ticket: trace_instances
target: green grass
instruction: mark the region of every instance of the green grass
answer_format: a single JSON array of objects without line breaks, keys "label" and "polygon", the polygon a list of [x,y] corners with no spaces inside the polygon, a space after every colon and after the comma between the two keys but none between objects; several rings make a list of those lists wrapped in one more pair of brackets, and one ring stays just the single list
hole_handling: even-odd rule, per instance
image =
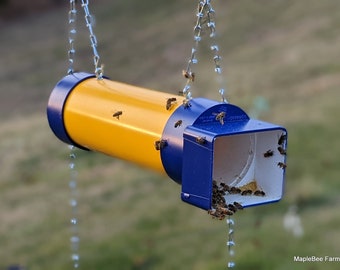
[{"label": "green grass", "polygon": [[[273,1],[269,0],[249,1],[248,0],[213,2],[217,13],[217,26],[228,88],[227,96],[231,102],[250,111],[257,96],[266,97],[271,110],[260,115],[263,120],[281,124],[288,128],[288,162],[285,197],[279,203],[247,209],[235,216],[235,259],[238,269],[338,269],[338,263],[293,263],[293,256],[338,256],[340,249],[339,240],[339,176],[340,150],[338,117],[340,110],[338,105],[340,80],[339,52],[340,31],[339,2],[331,0]],[[0,270],[11,264],[22,264],[33,270],[48,269],[72,269],[69,238],[71,234],[69,220],[71,216],[67,146],[57,140],[48,127],[45,110],[50,91],[67,71],[67,4],[64,9],[58,9],[8,22],[0,30],[2,56],[0,70],[0,165],[0,218]],[[203,211],[180,201],[181,187],[168,178],[119,160],[96,153],[77,150],[76,164],[79,175],[79,222],[81,269],[185,269],[206,270],[225,269],[228,258],[226,244],[227,227],[224,222],[213,220]],[[180,72],[186,65],[192,45],[192,30],[195,18],[195,3],[180,1],[112,1],[102,0],[92,5],[91,10],[96,18],[96,32],[105,72],[111,79],[169,92],[177,93],[185,84]],[[219,99],[208,42],[204,41],[200,50],[200,64],[196,67],[197,79],[192,95]],[[82,16],[78,16],[80,22],[77,42],[76,69],[93,71],[91,51]],[[283,229],[282,218],[291,204],[297,204],[305,232],[303,238],[295,238]]]}]

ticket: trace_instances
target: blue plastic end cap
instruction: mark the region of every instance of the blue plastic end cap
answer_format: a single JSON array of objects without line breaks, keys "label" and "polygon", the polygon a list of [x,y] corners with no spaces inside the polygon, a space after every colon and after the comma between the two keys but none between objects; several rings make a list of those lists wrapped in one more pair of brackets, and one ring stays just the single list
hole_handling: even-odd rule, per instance
[{"label": "blue plastic end cap", "polygon": [[78,147],[83,149],[85,148],[76,144],[68,134],[64,124],[64,118],[63,116],[64,106],[68,96],[75,87],[77,85],[82,81],[86,80],[86,79],[95,77],[95,75],[87,73],[81,72],[68,75],[58,82],[54,89],[53,89],[48,102],[47,111],[47,116],[50,127],[57,138],[64,142]]}]

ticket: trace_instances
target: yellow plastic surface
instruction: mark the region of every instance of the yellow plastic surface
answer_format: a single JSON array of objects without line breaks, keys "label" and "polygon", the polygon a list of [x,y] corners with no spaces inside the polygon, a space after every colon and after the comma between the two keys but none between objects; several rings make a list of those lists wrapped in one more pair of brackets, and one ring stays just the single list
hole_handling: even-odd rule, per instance
[{"label": "yellow plastic surface", "polygon": [[[95,78],[90,78],[81,82],[73,89],[68,97],[64,107],[64,122],[67,132],[74,142],[91,150],[101,152],[105,154],[127,160],[160,172],[165,173],[160,156],[160,151],[155,150],[155,141],[160,140],[167,120],[175,109],[182,104],[183,97],[129,85],[124,83],[116,82],[107,79],[99,80]],[[170,98],[176,98],[176,102],[171,102],[172,106],[167,109],[167,100]]]}]

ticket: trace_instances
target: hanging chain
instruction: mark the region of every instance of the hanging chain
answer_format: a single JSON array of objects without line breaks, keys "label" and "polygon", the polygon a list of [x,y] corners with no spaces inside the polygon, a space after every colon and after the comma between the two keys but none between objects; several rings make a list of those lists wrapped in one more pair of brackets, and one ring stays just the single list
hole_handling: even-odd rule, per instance
[{"label": "hanging chain", "polygon": [[198,5],[197,12],[196,14],[197,18],[196,23],[194,27],[194,45],[191,50],[191,54],[188,62],[186,70],[184,71],[183,72],[184,77],[188,79],[184,87],[182,92],[186,99],[187,100],[191,99],[192,97],[190,89],[191,89],[192,82],[194,81],[195,75],[192,71],[192,65],[198,63],[198,59],[196,57],[198,46],[201,39],[202,22],[204,15],[203,13],[204,3],[200,1]]},{"label": "hanging chain", "polygon": [[90,35],[90,41],[93,52],[93,59],[95,70],[95,74],[98,80],[103,78],[103,65],[100,65],[100,58],[99,54],[97,50],[97,40],[93,30],[93,21],[94,23],[93,17],[90,12],[89,9],[89,0],[82,0],[82,6],[84,10],[85,16],[86,25],[89,31]]},{"label": "hanging chain", "polygon": [[74,63],[75,49],[74,44],[77,32],[76,27],[76,19],[77,13],[75,0],[70,0],[70,7],[68,15],[69,30],[69,34],[68,39],[69,43],[68,58],[69,65],[68,69],[67,74],[73,74],[74,70]]},{"label": "hanging chain", "polygon": [[215,15],[215,11],[212,6],[210,0],[205,0],[203,1],[199,1],[197,9],[196,17],[197,17],[195,26],[194,27],[194,45],[191,50],[191,54],[188,62],[186,70],[183,71],[183,74],[187,81],[182,91],[187,101],[192,98],[192,94],[190,90],[193,82],[195,78],[195,74],[192,70],[192,65],[198,63],[197,54],[199,43],[202,39],[202,29],[204,26],[208,28],[210,32],[210,37],[212,41],[210,48],[213,53],[214,69],[215,73],[218,75],[217,78],[220,85],[218,92],[221,96],[221,101],[227,103],[227,100],[224,95],[226,90],[222,87],[223,83],[222,70],[220,62],[221,62],[221,57],[219,53],[219,47],[216,41],[216,24],[214,16]]},{"label": "hanging chain", "polygon": [[[228,217],[226,220],[226,221],[228,228],[228,238],[226,244],[228,248],[228,251],[229,257],[233,257],[234,255],[234,251],[233,247],[235,246],[234,237],[234,221],[229,215]],[[233,260],[229,260],[231,261],[228,261],[227,266],[229,268],[233,268],[235,267],[235,263]]]},{"label": "hanging chain", "polygon": [[79,258],[80,260],[79,251],[79,245],[80,237],[79,239],[78,216],[78,200],[77,177],[77,171],[75,163],[76,157],[75,150],[75,146],[69,145],[70,152],[69,157],[69,166],[70,178],[69,182],[70,194],[71,218],[70,220],[71,228],[71,235],[70,239],[71,249],[71,259],[73,263],[73,268],[78,270],[79,266]]},{"label": "hanging chain", "polygon": [[[100,64],[100,57],[97,48],[97,44],[98,46],[96,35],[94,34],[93,25],[94,20],[89,10],[89,0],[82,0],[82,5],[85,15],[85,19],[86,25],[89,31],[90,44],[92,48],[93,52],[93,61],[95,69],[95,74],[98,80],[103,78],[103,65]],[[69,42],[68,59],[69,65],[67,73],[72,75],[74,71],[74,59],[76,50],[74,44],[77,32],[76,27],[76,18],[77,14],[76,5],[76,0],[70,0],[70,7],[68,15],[69,30],[69,34],[68,38]]]},{"label": "hanging chain", "polygon": [[209,28],[210,32],[210,37],[212,41],[210,48],[213,53],[213,59],[215,67],[214,70],[217,75],[217,79],[219,84],[219,87],[218,91],[221,96],[221,101],[227,103],[228,103],[227,100],[224,95],[225,93],[225,89],[223,88],[224,82],[222,74],[221,59],[222,59],[219,53],[219,47],[216,40],[216,28],[215,15],[215,11],[212,6],[210,2],[212,2],[209,0],[205,0],[206,6],[207,27]]}]

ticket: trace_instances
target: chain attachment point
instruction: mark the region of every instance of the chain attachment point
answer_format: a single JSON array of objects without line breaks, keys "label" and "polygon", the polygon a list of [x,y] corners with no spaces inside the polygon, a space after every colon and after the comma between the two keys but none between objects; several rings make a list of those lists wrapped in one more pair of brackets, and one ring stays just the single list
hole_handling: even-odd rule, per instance
[{"label": "chain attachment point", "polygon": [[[211,4],[211,0],[205,0],[200,2],[199,0],[196,13],[196,22],[194,28],[194,45],[191,50],[191,54],[185,72],[182,74],[195,74],[192,71],[192,65],[198,63],[197,52],[199,43],[202,41],[202,35],[203,27],[208,28],[209,32],[209,37],[213,40],[210,49],[213,52],[214,70],[217,75],[217,80],[220,86],[218,91],[221,97],[221,101],[225,103],[229,103],[225,97],[225,88],[223,87],[224,81],[222,77],[222,68],[220,63],[222,59],[219,53],[219,47],[216,42],[216,24],[214,16],[215,16],[215,11]],[[185,86],[181,92],[185,96],[186,100],[192,99],[192,94],[190,90],[193,82],[188,76],[184,76],[187,80]]]}]

